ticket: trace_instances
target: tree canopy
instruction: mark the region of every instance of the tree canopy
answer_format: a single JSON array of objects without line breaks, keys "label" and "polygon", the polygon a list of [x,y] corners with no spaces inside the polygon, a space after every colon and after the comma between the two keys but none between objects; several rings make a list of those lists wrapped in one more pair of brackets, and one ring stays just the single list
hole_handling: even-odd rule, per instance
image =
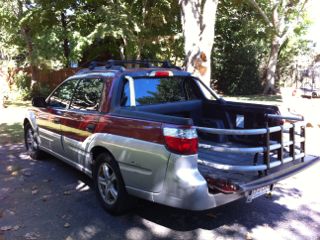
[{"label": "tree canopy", "polygon": [[73,65],[86,66],[91,60],[126,59],[168,59],[179,65],[184,65],[187,70],[198,75],[210,84],[210,79],[214,79],[215,87],[226,94],[237,94],[260,93],[264,84],[268,89],[275,84],[275,79],[282,78],[287,66],[286,62],[290,63],[300,49],[307,49],[307,42],[298,39],[303,35],[307,23],[304,13],[305,0],[288,1],[284,0],[264,0],[260,1],[250,0],[157,0],[66,0],[62,1],[40,0],[9,0],[0,2],[0,56],[2,61],[13,61],[17,67],[31,67],[31,80],[36,81],[32,69],[59,69]]}]

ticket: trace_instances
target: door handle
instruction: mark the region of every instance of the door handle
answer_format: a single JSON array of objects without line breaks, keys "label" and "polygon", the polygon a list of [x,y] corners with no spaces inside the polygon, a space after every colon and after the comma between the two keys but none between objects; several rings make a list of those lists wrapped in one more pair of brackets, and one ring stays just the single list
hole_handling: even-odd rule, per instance
[{"label": "door handle", "polygon": [[53,122],[57,124],[60,124],[60,119],[58,118],[54,118]]},{"label": "door handle", "polygon": [[90,123],[86,126],[85,130],[92,133],[93,132],[94,132],[96,125],[91,123]]}]

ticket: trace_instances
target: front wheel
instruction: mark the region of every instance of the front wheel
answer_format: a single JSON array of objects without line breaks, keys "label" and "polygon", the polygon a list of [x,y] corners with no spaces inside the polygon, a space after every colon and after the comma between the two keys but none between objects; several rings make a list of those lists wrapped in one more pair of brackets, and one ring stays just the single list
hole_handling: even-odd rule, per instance
[{"label": "front wheel", "polygon": [[128,195],[125,189],[124,183],[121,176],[120,171],[116,163],[110,155],[106,153],[102,153],[97,156],[93,174],[94,180],[95,190],[98,198],[104,208],[109,212],[113,214],[120,214],[124,212],[128,207],[130,205],[128,201]]},{"label": "front wheel", "polygon": [[29,123],[25,125],[25,130],[24,134],[25,140],[25,145],[28,153],[31,158],[35,159],[39,159],[41,156],[41,151],[39,148],[38,140],[37,138],[37,134],[34,130]]}]

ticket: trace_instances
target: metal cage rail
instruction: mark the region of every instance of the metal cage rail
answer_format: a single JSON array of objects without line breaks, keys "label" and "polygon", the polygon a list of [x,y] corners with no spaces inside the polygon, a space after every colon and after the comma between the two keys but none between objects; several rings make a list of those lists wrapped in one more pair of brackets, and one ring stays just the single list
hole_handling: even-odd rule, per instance
[{"label": "metal cage rail", "polygon": [[[266,171],[286,163],[300,159],[303,163],[305,155],[305,122],[303,121],[303,117],[289,116],[284,116],[272,114],[265,114],[266,120],[274,119],[278,119],[290,121],[290,122],[280,126],[268,127],[268,121],[266,121],[266,127],[257,129],[223,129],[211,128],[196,126],[194,127],[199,131],[212,134],[231,135],[262,135],[265,143],[261,146],[255,147],[223,147],[200,143],[198,148],[206,149],[214,152],[237,153],[254,153],[256,154],[263,153],[263,164],[256,164],[256,162],[252,165],[240,165],[224,164],[212,161],[208,161],[200,159],[198,160],[198,164],[222,170],[237,171],[247,172],[254,171]],[[278,141],[271,140],[269,136],[273,133],[280,133]],[[277,161],[271,161],[270,158],[271,153],[276,151]],[[284,134],[289,134],[289,141],[284,141]],[[288,148],[289,156],[284,157],[285,148]]]}]

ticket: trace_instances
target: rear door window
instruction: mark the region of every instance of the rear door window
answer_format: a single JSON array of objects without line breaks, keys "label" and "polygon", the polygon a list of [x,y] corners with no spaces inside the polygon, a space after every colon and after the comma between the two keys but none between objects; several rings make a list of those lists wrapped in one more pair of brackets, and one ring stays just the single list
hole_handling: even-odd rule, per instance
[{"label": "rear door window", "polygon": [[[167,78],[135,78],[134,81],[135,96],[136,100],[136,105],[144,105],[157,104],[171,102],[185,101],[189,100],[200,99],[199,90],[191,78],[179,77],[169,77]],[[126,81],[122,91],[121,106],[130,106],[130,98],[129,83],[130,82]]]},{"label": "rear door window", "polygon": [[76,90],[73,97],[70,107],[70,109],[82,110],[91,111],[98,111],[99,109],[100,101],[103,89],[103,85],[104,83],[103,79],[95,78],[91,79],[81,79]]}]

